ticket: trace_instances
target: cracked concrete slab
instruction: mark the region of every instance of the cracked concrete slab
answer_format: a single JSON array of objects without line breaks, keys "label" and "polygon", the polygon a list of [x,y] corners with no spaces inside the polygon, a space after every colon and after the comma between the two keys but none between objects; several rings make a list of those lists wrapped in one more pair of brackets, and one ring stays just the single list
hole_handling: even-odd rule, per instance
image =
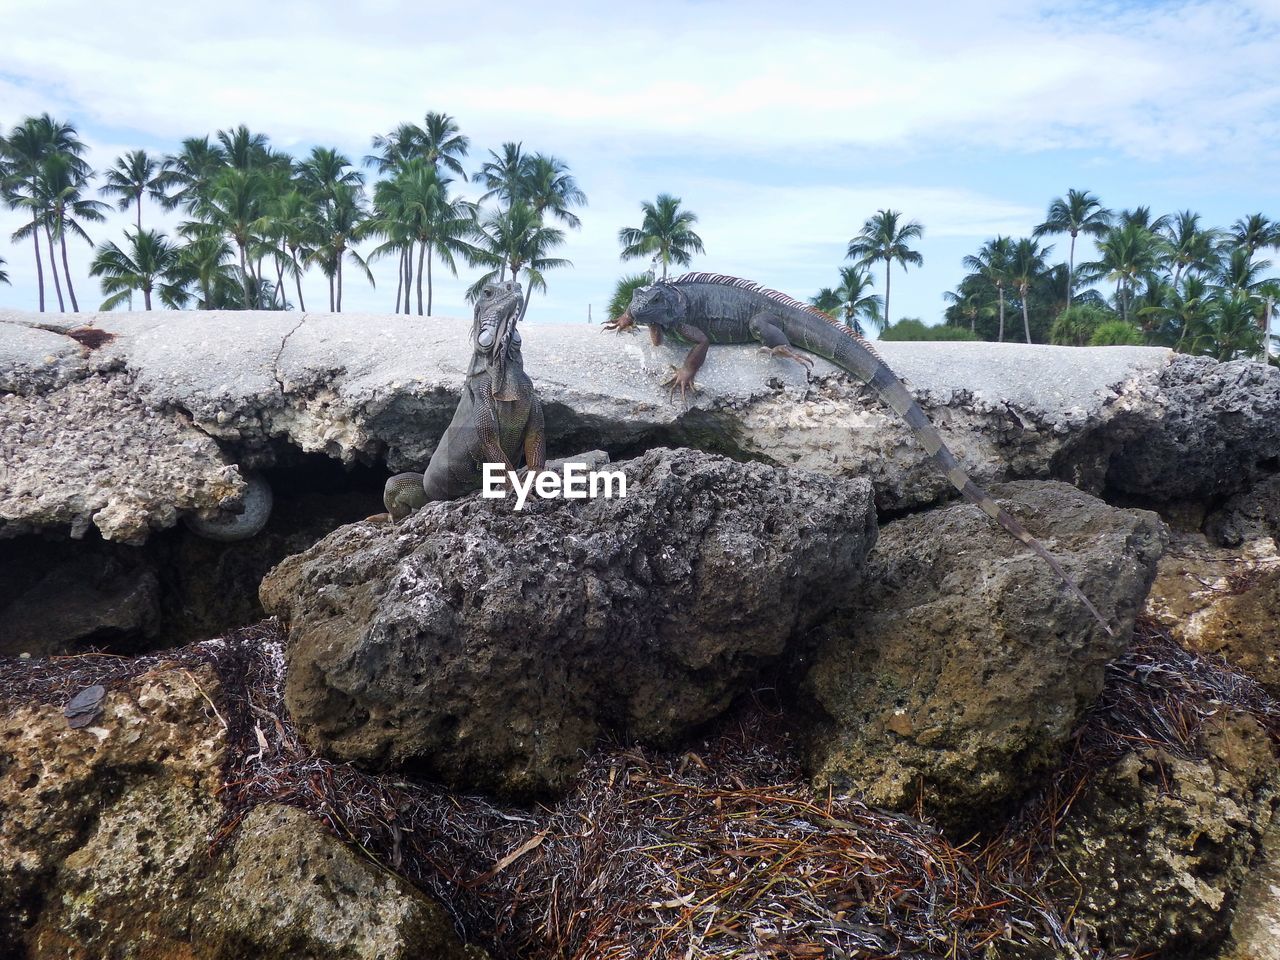
[{"label": "cracked concrete slab", "polygon": [[[978,483],[1024,478],[1061,478],[1092,492],[1108,490],[1161,501],[1234,493],[1270,469],[1280,445],[1280,371],[1244,361],[1224,365],[1150,348],[1086,348],[954,343],[885,343],[877,345]],[[391,472],[423,468],[453,413],[470,353],[468,319],[393,315],[200,311],[81,314],[76,320],[115,334],[114,339],[84,356],[76,375],[119,379],[148,418],[177,418],[188,429],[217,442],[225,461],[251,469],[272,464],[284,444],[346,462],[383,462]],[[870,477],[882,510],[907,509],[940,501],[953,493],[900,419],[863,387],[821,360],[807,379],[801,367],[751,346],[714,347],[698,382],[703,391],[688,405],[670,402],[661,384],[685,351],[673,346],[652,347],[647,336],[604,333],[596,325],[540,323],[534,315],[524,325],[524,361],[544,401],[552,456],[600,447],[624,456],[653,445],[685,445],[842,476]],[[0,312],[0,356],[32,357],[57,334],[29,332],[36,315]],[[60,381],[14,359],[0,373],[25,390]],[[71,347],[59,342],[59,355],[72,365]],[[34,417],[14,406],[8,417]]]}]

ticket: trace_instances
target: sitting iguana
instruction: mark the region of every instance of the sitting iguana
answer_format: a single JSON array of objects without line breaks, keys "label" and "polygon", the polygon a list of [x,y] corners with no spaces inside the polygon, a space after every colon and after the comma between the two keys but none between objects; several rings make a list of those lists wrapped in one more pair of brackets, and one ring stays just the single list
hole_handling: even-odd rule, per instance
[{"label": "sitting iguana", "polygon": [[[542,407],[523,368],[517,324],[523,301],[519,282],[496,282],[487,284],[476,301],[472,331],[474,351],[457,408],[420,481],[426,501],[451,500],[481,489],[485,462],[502,464],[511,471],[523,460],[530,470],[541,471],[545,464],[545,437]],[[389,501],[387,511],[395,513]]]},{"label": "sitting iguana", "polygon": [[637,289],[626,312],[603,328],[624,331],[638,324],[648,326],[653,344],[660,345],[666,335],[693,345],[684,363],[663,385],[679,391],[695,390],[694,379],[711,344],[736,344],[758,342],[776,354],[812,367],[812,361],[796,349],[821,356],[857,377],[904,419],[918,440],[961,494],[1047,562],[1110,635],[1110,627],[1049,551],[970,479],[910,393],[864,338],[810,305],[743,279],[708,273],[692,273]]}]

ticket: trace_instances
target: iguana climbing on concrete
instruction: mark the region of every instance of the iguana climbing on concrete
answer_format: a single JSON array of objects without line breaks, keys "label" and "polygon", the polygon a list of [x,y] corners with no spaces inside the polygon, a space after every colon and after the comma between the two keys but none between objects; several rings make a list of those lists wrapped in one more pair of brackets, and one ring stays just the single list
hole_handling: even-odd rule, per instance
[{"label": "iguana climbing on concrete", "polygon": [[530,470],[541,471],[545,465],[545,434],[542,407],[522,363],[520,335],[517,328],[523,302],[520,283],[508,281],[487,284],[476,301],[472,331],[473,355],[455,414],[432,456],[421,482],[426,501],[451,500],[481,489],[484,463],[498,463],[511,471],[523,461]]},{"label": "iguana climbing on concrete", "polygon": [[959,492],[1050,565],[1054,571],[1110,635],[1112,629],[1048,550],[970,479],[907,389],[864,338],[810,305],[743,279],[708,273],[692,273],[673,279],[656,282],[636,290],[626,312],[603,327],[621,332],[637,325],[647,325],[653,344],[660,345],[667,336],[693,346],[683,363],[663,385],[685,396],[687,391],[696,391],[694,380],[711,344],[737,344],[757,342],[778,356],[795,360],[809,368],[813,361],[798,350],[821,356],[857,377],[903,418],[928,453]]}]

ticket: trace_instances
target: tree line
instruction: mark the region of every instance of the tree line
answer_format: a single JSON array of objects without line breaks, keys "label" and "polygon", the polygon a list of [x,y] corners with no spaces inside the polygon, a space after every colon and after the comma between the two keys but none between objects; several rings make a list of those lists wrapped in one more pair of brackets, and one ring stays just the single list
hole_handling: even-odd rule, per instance
[{"label": "tree line", "polygon": [[[1280,224],[1259,213],[1244,216],[1225,229],[1209,226],[1192,210],[1156,217],[1147,206],[1112,212],[1090,191],[1072,189],[1050,202],[1045,219],[1026,237],[995,236],[961,261],[968,272],[954,290],[945,292],[945,326],[930,328],[912,317],[891,325],[889,311],[891,268],[922,265],[922,257],[911,245],[923,236],[923,226],[893,210],[879,210],[848,243],[847,257],[855,262],[839,269],[840,284],[820,290],[809,302],[853,327],[875,326],[885,339],[970,339],[1002,342],[1009,338],[1068,345],[1155,345],[1222,360],[1266,354],[1266,341],[1280,290],[1280,280],[1265,275],[1272,263],[1261,254],[1280,247]],[[1082,235],[1094,241],[1097,259],[1076,263],[1077,241]],[[1054,262],[1053,247],[1041,241],[1052,236],[1067,237],[1066,262]],[[884,297],[872,293],[875,264],[884,264]]]}]

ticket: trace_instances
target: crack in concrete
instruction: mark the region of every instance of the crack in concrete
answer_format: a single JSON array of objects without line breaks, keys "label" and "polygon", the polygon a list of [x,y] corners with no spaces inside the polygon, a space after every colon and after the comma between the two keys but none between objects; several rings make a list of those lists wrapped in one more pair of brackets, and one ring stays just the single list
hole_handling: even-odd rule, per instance
[{"label": "crack in concrete", "polygon": [[295,326],[282,338],[280,346],[273,361],[273,376],[280,390],[282,399],[286,397],[286,392],[285,385],[280,375],[279,366],[280,360],[283,353],[289,340],[301,327],[306,321],[308,314],[304,312]]}]

